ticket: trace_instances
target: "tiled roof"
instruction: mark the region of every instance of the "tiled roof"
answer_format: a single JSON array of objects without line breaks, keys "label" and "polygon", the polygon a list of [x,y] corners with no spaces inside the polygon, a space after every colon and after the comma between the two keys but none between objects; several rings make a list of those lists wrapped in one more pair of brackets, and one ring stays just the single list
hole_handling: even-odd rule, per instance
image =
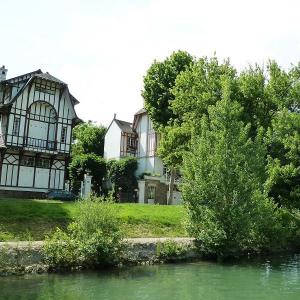
[{"label": "tiled roof", "polygon": [[46,73],[36,74],[33,76],[40,78],[47,80],[48,80],[62,84],[67,84],[65,83],[52,75],[47,72]]},{"label": "tiled roof", "polygon": [[27,80],[30,78],[35,77],[43,79],[52,81],[57,83],[66,85],[66,83],[57,78],[50,74],[48,72],[44,73],[39,69],[39,70],[28,73],[12,78],[6,80],[1,82],[2,83],[13,83],[25,80]]},{"label": "tiled roof", "polygon": [[133,133],[132,127],[132,123],[124,121],[118,120],[119,119],[114,119],[119,127],[123,132],[132,133]]}]

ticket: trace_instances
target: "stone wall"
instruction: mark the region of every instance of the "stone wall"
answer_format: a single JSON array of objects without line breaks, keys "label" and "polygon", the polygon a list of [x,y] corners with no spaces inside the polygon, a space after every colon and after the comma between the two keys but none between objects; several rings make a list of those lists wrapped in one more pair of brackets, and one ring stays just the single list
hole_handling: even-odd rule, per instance
[{"label": "stone wall", "polygon": [[[175,261],[195,259],[200,258],[193,239],[189,238],[133,238],[131,239],[125,239],[125,247],[122,255],[120,258],[120,264],[148,264],[159,263],[169,261]],[[4,242],[0,243],[0,275],[20,274],[34,272],[46,272],[50,269],[43,261],[43,251],[42,253],[43,242],[39,241],[34,242]]]}]

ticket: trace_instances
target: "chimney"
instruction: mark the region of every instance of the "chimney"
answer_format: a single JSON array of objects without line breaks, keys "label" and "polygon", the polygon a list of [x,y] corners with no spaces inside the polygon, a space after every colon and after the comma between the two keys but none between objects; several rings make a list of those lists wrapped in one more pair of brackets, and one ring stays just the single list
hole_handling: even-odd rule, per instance
[{"label": "chimney", "polygon": [[5,68],[4,64],[0,69],[0,82],[6,80],[7,71],[9,71]]}]

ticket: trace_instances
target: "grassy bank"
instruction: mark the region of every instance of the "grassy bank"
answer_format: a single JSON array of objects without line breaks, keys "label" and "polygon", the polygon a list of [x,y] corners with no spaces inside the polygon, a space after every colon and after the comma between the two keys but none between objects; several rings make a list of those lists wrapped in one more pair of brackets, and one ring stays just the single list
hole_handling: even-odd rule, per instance
[{"label": "grassy bank", "polygon": [[[68,202],[40,200],[0,199],[0,241],[17,240],[43,240],[45,236],[53,231],[56,227],[65,228],[73,219],[77,212],[77,208],[74,202]],[[115,204],[117,208],[119,216],[124,223],[125,231],[127,237],[158,237],[187,236],[183,225],[184,217],[184,208],[181,206],[145,205],[137,204]]]}]

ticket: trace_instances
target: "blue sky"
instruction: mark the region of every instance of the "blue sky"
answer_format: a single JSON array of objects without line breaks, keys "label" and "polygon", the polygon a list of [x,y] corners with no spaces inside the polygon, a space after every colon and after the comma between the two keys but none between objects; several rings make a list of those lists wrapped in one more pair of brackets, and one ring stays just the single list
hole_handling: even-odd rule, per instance
[{"label": "blue sky", "polygon": [[94,120],[107,126],[115,112],[118,118],[131,121],[134,113],[142,107],[143,103],[140,93],[143,83],[143,77],[154,59],[163,59],[178,49],[185,50],[198,57],[205,55],[211,57],[215,51],[220,59],[229,57],[234,65],[240,69],[254,62],[265,63],[269,58],[277,60],[285,68],[300,61],[300,1],[296,0],[275,1],[265,0],[240,1],[228,0],[213,0],[207,1],[197,0],[151,0],[97,0],[74,1],[64,0],[20,0],[10,1],[0,0],[0,37],[0,65],[5,65],[8,69],[8,78],[41,68],[68,83],[71,91],[81,103],[77,107],[78,115],[85,120]]}]

